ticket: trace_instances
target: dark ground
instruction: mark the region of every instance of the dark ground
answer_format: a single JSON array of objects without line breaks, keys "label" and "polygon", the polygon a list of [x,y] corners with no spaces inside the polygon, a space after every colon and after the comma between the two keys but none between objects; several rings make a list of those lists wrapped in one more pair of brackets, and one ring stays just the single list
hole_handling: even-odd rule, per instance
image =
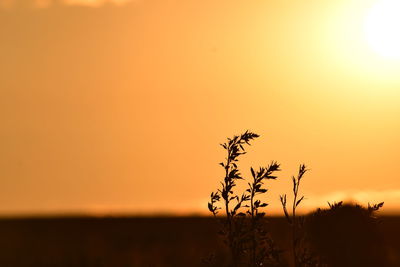
[{"label": "dark ground", "polygon": [[[200,266],[201,259],[212,253],[223,255],[224,247],[217,233],[218,229],[218,222],[213,218],[180,217],[162,218],[113,218],[43,218],[21,219],[0,219],[0,266],[5,267],[34,266],[107,266],[115,267],[142,266]],[[389,261],[395,266],[400,266],[400,217],[381,217],[381,228]],[[280,247],[288,249],[290,231],[284,218],[269,218],[269,227],[274,238]]]}]

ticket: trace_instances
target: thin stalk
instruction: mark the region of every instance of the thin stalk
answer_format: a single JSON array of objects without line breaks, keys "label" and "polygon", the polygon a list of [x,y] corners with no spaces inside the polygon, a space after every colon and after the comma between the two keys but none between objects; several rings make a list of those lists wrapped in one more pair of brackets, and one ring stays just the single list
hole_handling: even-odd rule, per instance
[{"label": "thin stalk", "polygon": [[254,205],[255,187],[255,181],[253,185],[251,188],[251,196],[250,200],[251,206],[250,208],[251,212],[252,230],[252,266],[256,266],[256,244],[257,246],[256,239],[256,232],[254,212],[255,212]]},{"label": "thin stalk", "polygon": [[298,267],[297,252],[296,253],[297,239],[297,235],[296,230],[297,226],[296,215],[296,207],[298,188],[298,184],[295,183],[294,186],[294,196],[292,210],[292,247],[293,251],[294,267]]}]

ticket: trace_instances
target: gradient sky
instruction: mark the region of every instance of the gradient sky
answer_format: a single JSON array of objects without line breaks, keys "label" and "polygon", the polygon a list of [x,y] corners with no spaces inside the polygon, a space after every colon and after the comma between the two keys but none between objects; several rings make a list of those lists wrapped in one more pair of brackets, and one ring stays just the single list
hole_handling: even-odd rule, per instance
[{"label": "gradient sky", "polygon": [[343,199],[367,202],[386,201],[385,211],[400,209],[400,120],[400,60],[382,58],[368,46],[363,29],[365,14],[375,1],[357,0],[328,1],[312,0],[303,1],[161,0],[122,1],[72,0],[58,1],[0,0],[0,215],[22,214],[85,213],[101,214],[120,213],[161,213],[184,214],[205,212],[209,193],[217,187],[225,172],[218,164],[225,156],[220,144],[225,138],[249,129],[261,135],[254,143],[240,165],[245,176],[249,175],[249,166],[267,165],[272,159],[281,162],[283,170],[277,181],[272,181],[267,200],[271,202],[270,212],[279,211],[278,196],[291,191],[290,176],[296,173],[299,164],[305,162],[311,170],[305,178],[302,190],[307,197],[304,210],[326,205],[326,201]]}]

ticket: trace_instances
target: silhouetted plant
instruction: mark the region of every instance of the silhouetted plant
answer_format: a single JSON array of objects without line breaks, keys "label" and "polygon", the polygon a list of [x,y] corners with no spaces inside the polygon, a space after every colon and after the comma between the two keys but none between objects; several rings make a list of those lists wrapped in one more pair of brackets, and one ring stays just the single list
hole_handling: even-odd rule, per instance
[{"label": "silhouetted plant", "polygon": [[[308,170],[305,165],[301,163],[297,175],[292,177],[292,188],[293,200],[289,207],[286,194],[279,196],[285,217],[291,228],[291,248],[294,267],[307,267],[386,266],[383,260],[382,251],[376,246],[381,244],[377,233],[375,213],[383,206],[383,202],[363,208],[359,205],[344,205],[342,201],[337,203],[328,203],[330,209],[326,210],[319,209],[310,216],[298,216],[297,209],[305,198],[299,191],[302,179]],[[247,183],[248,187],[243,193],[239,194],[234,191],[238,180],[244,180],[237,165],[239,156],[246,153],[245,146],[260,136],[247,130],[244,134],[227,139],[226,143],[220,145],[228,152],[225,161],[220,163],[224,170],[225,176],[219,189],[211,193],[208,205],[209,210],[216,218],[221,210],[224,214],[221,219],[222,227],[220,232],[224,237],[224,241],[229,250],[230,256],[229,265],[236,266],[281,266],[280,255],[282,251],[278,249],[265,227],[265,213],[262,209],[269,205],[260,197],[269,190],[265,187],[266,180],[276,180],[275,172],[280,171],[280,164],[273,161],[266,167],[250,168],[252,179]],[[212,265],[213,257],[203,260],[204,264]],[[370,253],[368,257],[363,257],[363,253]],[[345,239],[353,235],[352,240]],[[350,231],[348,236],[342,234]],[[378,265],[380,259],[383,263]]]},{"label": "silhouetted plant", "polygon": [[279,255],[281,251],[276,248],[274,242],[268,235],[267,231],[265,230],[264,223],[265,212],[260,211],[260,208],[268,206],[268,203],[256,198],[256,196],[267,192],[269,190],[263,187],[265,179],[276,179],[277,177],[273,175],[273,173],[280,170],[280,165],[276,162],[270,162],[272,163],[265,168],[261,166],[257,172],[251,167],[251,172],[253,180],[252,183],[248,183],[249,188],[245,191],[250,194],[250,208],[247,212],[251,218],[251,244],[250,248],[251,254],[251,266],[261,266],[266,261],[275,263],[279,262]]},{"label": "silhouetted plant", "polygon": [[343,205],[343,201],[339,201],[341,202],[333,202],[333,203],[332,205],[329,201],[328,204],[329,208],[332,210],[339,208]]},{"label": "silhouetted plant", "polygon": [[[252,140],[260,136],[247,130],[244,134],[228,139],[226,143],[220,145],[228,152],[225,161],[219,164],[225,169],[225,176],[220,189],[211,193],[210,200],[208,207],[211,213],[216,217],[221,207],[216,205],[221,202],[226,216],[223,222],[223,227],[220,233],[224,236],[232,258],[232,265],[237,266],[261,266],[267,261],[279,261],[279,251],[275,247],[273,240],[268,236],[267,232],[264,228],[264,219],[265,213],[260,210],[269,204],[259,199],[259,195],[266,193],[267,189],[263,187],[266,179],[277,179],[273,172],[280,171],[279,163],[273,162],[266,167],[261,167],[257,172],[252,168],[250,169],[253,180],[248,183],[248,187],[244,193],[240,194],[236,194],[233,189],[236,185],[236,181],[243,179],[239,171],[237,164],[239,156],[246,153],[244,146],[249,145]],[[242,208],[247,208],[247,211],[243,212]]]},{"label": "silhouetted plant", "polygon": [[303,227],[304,223],[304,216],[298,216],[296,213],[298,207],[304,199],[304,196],[299,197],[299,190],[302,179],[304,175],[308,170],[304,164],[301,164],[298,173],[296,177],[292,175],[293,190],[292,188],[293,196],[293,200],[291,208],[291,214],[289,214],[287,204],[287,195],[285,194],[280,196],[280,200],[282,205],[285,216],[292,229],[292,243],[293,265],[296,267],[317,266],[317,261],[311,254],[307,248],[305,239],[304,238],[304,231]]}]

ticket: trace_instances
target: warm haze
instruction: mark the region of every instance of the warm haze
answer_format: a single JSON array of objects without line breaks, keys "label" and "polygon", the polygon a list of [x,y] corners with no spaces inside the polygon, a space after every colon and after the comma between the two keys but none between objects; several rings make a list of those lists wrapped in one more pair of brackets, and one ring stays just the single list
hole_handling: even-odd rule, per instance
[{"label": "warm haze", "polygon": [[290,191],[290,175],[295,174],[300,163],[306,163],[310,169],[302,189],[308,200],[303,203],[305,211],[339,199],[359,201],[363,203],[386,201],[383,211],[394,212],[400,208],[400,167],[398,163],[400,147],[400,71],[399,20],[394,14],[400,13],[400,5],[393,1],[351,0],[332,1],[310,0],[305,1],[145,0],[136,1],[58,0],[0,0],[0,148],[0,215],[87,213],[92,214],[180,214],[207,213],[207,199],[225,173],[218,165],[225,155],[219,145],[226,138],[250,128],[261,136],[242,159],[242,173],[248,177],[250,163],[259,166],[276,160],[282,164],[282,171],[268,193],[271,212],[280,212],[278,195]]}]

